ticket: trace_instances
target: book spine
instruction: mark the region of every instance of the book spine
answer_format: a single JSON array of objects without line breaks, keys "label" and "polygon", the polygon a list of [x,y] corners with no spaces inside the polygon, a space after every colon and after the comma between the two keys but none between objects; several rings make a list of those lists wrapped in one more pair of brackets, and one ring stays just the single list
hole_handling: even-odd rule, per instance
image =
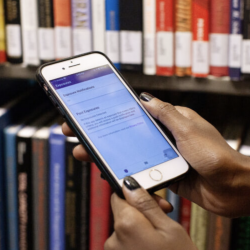
[{"label": "book spine", "polygon": [[17,181],[18,203],[18,218],[19,224],[18,228],[19,234],[19,250],[31,250],[33,247],[33,224],[32,219],[33,221],[32,208],[32,181],[31,174],[32,162],[31,153],[32,147],[31,142],[31,138],[26,138],[17,136],[16,143],[17,165]]},{"label": "book spine", "polygon": [[191,54],[192,32],[192,16],[191,18],[192,10],[192,5],[191,0],[176,0],[175,3],[175,67],[176,65],[175,71],[175,75],[180,76],[191,75]]},{"label": "book spine", "polygon": [[144,43],[143,52],[143,70],[144,74],[149,75],[155,75],[156,73],[156,57],[155,44],[156,22],[156,0],[143,0],[143,45]]},{"label": "book spine", "polygon": [[49,163],[48,154],[49,150],[48,145],[48,139],[42,139],[34,138],[32,142],[32,150],[33,172],[33,206],[34,210],[33,214],[34,234],[34,250],[48,249],[48,235],[49,237],[48,228],[48,192],[46,183],[48,183],[48,167]]},{"label": "book spine", "polygon": [[32,0],[20,0],[21,14],[21,20],[22,26],[21,24],[22,34],[23,56],[23,63],[26,65],[39,65],[38,50],[38,36],[37,32],[38,26],[37,20],[38,22],[38,17],[37,2]]},{"label": "book spine", "polygon": [[103,246],[108,237],[110,233],[110,201],[111,190],[108,183],[100,178],[100,172],[96,165],[92,163],[91,166],[90,194],[90,250],[104,249]]},{"label": "book spine", "polygon": [[159,75],[172,76],[174,73],[174,0],[156,0],[156,74]]},{"label": "book spine", "polygon": [[174,208],[172,212],[167,214],[169,215],[168,216],[172,219],[177,222],[179,222],[180,218],[180,197],[176,194],[172,192],[172,191],[168,189],[167,192],[167,200],[171,205],[172,203],[173,208]]},{"label": "book spine", "polygon": [[120,50],[121,70],[130,70],[141,71],[142,69],[142,10],[142,0],[120,0]]},{"label": "book spine", "polygon": [[180,213],[180,223],[184,228],[189,235],[190,233],[190,226],[191,210],[191,202],[188,200],[184,198],[181,198]]},{"label": "book spine", "polygon": [[210,74],[217,77],[228,76],[228,45],[229,31],[230,27],[229,26],[230,0],[220,0],[222,1],[211,0],[210,11],[210,69]]},{"label": "book spine", "polygon": [[49,233],[50,237],[49,242],[49,250],[65,250],[65,235],[64,231],[65,227],[65,203],[64,205],[65,199],[65,137],[61,134],[56,134],[52,132],[49,139],[50,151],[50,161],[49,168],[50,166],[49,181]]},{"label": "book spine", "polygon": [[167,192],[166,188],[159,190],[155,192],[155,194],[163,198],[164,199],[166,199]]},{"label": "book spine", "polygon": [[206,250],[206,240],[207,230],[208,212],[202,208],[197,205],[193,203],[192,202],[191,209],[191,219],[190,232],[190,236],[192,240],[199,250]]},{"label": "book spine", "polygon": [[11,250],[18,250],[18,225],[17,192],[17,181],[16,148],[16,133],[12,133],[8,131],[8,127],[5,131],[5,151],[6,167],[7,199],[7,207],[8,241],[8,249]]},{"label": "book spine", "polygon": [[21,33],[21,29],[20,8],[20,1],[18,0],[4,0],[5,16],[6,33],[7,61],[11,63],[22,63],[22,50]]},{"label": "book spine", "polygon": [[39,56],[40,61],[43,63],[55,60],[55,44],[54,23],[53,4],[53,0],[38,0],[38,31]]},{"label": "book spine", "polygon": [[120,62],[119,47],[120,43],[119,38],[120,27],[119,20],[119,0],[106,0],[106,5],[105,3],[106,9],[106,53],[107,55],[118,69],[120,69]]},{"label": "book spine", "polygon": [[207,236],[207,243],[206,250],[229,250],[230,248],[231,228],[231,224],[232,220],[218,215],[212,214],[214,213],[209,212],[208,215]]},{"label": "book spine", "polygon": [[5,36],[5,28],[4,15],[4,11],[3,0],[0,0],[0,63],[6,62],[6,53]]},{"label": "book spine", "polygon": [[241,71],[244,75],[244,77],[248,76],[249,78],[250,70],[250,0],[244,0],[244,10],[243,29],[243,35],[242,50],[242,54]]},{"label": "book spine", "polygon": [[72,16],[72,27],[73,49],[73,55],[76,55],[88,52],[92,50],[92,38],[91,17],[91,0],[71,0]]},{"label": "book spine", "polygon": [[242,8],[243,0],[231,0],[230,20],[230,24],[229,45],[229,75],[231,79],[232,80],[239,81],[241,78],[241,63],[242,31],[242,16],[243,18]]},{"label": "book spine", "polygon": [[56,59],[60,59],[70,57],[72,54],[71,33],[71,5],[70,0],[53,0],[54,12],[55,37],[55,55]]},{"label": "book spine", "polygon": [[196,77],[207,77],[209,70],[209,39],[208,35],[209,25],[209,0],[193,0],[192,5],[192,19],[193,17],[192,26],[193,33],[192,50],[192,75]]},{"label": "book spine", "polygon": [[105,22],[106,24],[105,17],[105,1],[103,0],[92,0],[92,24],[93,30],[92,28],[93,36],[93,50],[100,51],[104,53],[105,53]]}]

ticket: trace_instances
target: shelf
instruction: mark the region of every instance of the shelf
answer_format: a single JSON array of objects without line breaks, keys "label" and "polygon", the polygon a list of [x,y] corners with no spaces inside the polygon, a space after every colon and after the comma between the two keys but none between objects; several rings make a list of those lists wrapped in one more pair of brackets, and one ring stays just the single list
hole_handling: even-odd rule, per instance
[{"label": "shelf", "polygon": [[[235,95],[250,96],[250,80],[248,81],[233,82],[226,79],[215,78],[213,79],[204,79],[189,77],[173,77],[153,76],[143,75],[142,73],[130,72],[121,72],[131,85],[132,87],[142,89],[148,90],[152,89],[157,90],[187,91],[194,92],[202,92],[222,94]],[[36,67],[23,67],[19,65],[2,65],[0,68],[0,79],[26,79],[35,80],[35,75]]]}]

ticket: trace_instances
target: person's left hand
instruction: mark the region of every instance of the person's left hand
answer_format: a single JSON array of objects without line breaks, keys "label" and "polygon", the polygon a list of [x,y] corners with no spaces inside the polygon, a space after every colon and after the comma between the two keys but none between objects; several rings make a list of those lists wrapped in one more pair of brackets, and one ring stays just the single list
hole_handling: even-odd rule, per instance
[{"label": "person's left hand", "polygon": [[150,196],[147,191],[140,187],[138,183],[131,177],[125,177],[124,179],[123,192],[126,200],[121,199],[115,194],[112,195],[111,200],[111,204],[114,216],[114,233],[106,240],[104,247],[105,250],[183,250],[181,249],[190,250],[197,250],[197,249],[181,225],[177,223],[168,217],[159,206],[153,197]]}]

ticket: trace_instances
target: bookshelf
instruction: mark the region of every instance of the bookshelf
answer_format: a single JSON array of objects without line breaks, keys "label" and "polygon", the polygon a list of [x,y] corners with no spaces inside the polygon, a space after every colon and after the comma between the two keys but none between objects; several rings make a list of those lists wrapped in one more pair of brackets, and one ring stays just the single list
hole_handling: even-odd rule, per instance
[{"label": "bookshelf", "polygon": [[[206,93],[223,94],[227,95],[244,96],[250,96],[250,80],[247,80],[236,82],[231,81],[226,78],[222,79],[218,78],[207,78],[179,77],[151,76],[136,72],[123,71],[122,74],[133,87],[138,89],[176,91],[202,92]],[[35,80],[35,74],[37,67],[25,67],[18,65],[5,65],[0,65],[0,79],[14,79],[31,80]]]}]

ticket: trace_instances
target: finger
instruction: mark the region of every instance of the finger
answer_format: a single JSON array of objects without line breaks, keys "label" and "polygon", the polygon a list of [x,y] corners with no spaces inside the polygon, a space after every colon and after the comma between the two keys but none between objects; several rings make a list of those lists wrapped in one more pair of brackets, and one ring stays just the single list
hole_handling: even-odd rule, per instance
[{"label": "finger", "polygon": [[155,200],[145,189],[141,188],[137,181],[133,178],[129,176],[124,178],[123,192],[125,197],[128,204],[134,207],[142,213],[151,223],[155,228],[164,228],[165,222],[166,224],[166,219],[168,218],[159,206]]},{"label": "finger", "polygon": [[67,124],[65,121],[62,125],[62,131],[64,135],[69,136],[75,136],[73,132]]},{"label": "finger", "polygon": [[152,116],[157,119],[171,131],[177,141],[183,135],[187,136],[186,135],[186,130],[189,124],[190,124],[190,120],[188,119],[179,112],[174,106],[169,103],[164,102],[154,97],[147,93],[142,93],[140,96],[143,105]]},{"label": "finger", "polygon": [[164,213],[169,213],[173,211],[173,206],[167,201],[161,197],[155,194],[153,194],[152,197],[157,203],[161,209],[162,209]]},{"label": "finger", "polygon": [[94,161],[92,159],[87,152],[84,147],[80,144],[76,146],[73,150],[73,154],[76,159],[80,161],[86,161],[90,162]]},{"label": "finger", "polygon": [[120,244],[118,239],[117,236],[116,232],[113,232],[113,233],[106,241],[104,245],[104,250],[116,250],[120,248]]}]

